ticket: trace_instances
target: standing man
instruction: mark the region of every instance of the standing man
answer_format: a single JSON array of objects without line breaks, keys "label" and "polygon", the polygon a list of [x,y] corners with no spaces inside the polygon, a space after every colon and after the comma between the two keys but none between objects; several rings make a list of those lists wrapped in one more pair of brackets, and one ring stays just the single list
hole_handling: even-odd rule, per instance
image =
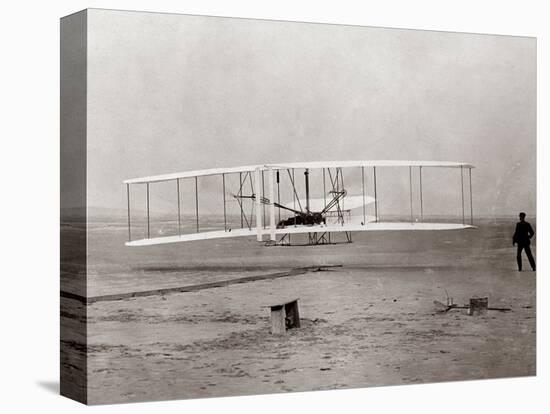
[{"label": "standing man", "polygon": [[517,258],[518,270],[522,271],[522,251],[524,249],[532,269],[534,271],[536,270],[536,266],[535,261],[532,255],[530,247],[530,239],[534,236],[534,231],[529,223],[525,221],[526,214],[523,212],[519,213],[520,222],[517,222],[515,232],[513,236],[513,245],[517,245]]}]

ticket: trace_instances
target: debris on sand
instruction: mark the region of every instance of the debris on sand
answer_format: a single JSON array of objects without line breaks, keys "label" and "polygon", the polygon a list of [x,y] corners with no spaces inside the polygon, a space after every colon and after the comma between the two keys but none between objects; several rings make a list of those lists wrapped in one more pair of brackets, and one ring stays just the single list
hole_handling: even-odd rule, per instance
[{"label": "debris on sand", "polygon": [[488,297],[479,298],[477,297],[473,297],[475,298],[470,298],[468,312],[469,315],[485,315],[488,311]]},{"label": "debris on sand", "polygon": [[300,328],[300,320],[298,306],[298,298],[282,301],[282,303],[267,306],[271,312],[271,333],[280,335],[286,333],[287,329]]},{"label": "debris on sand", "polygon": [[320,323],[325,323],[328,321],[325,319],[320,318],[316,318],[311,321],[311,322],[315,324]]},{"label": "debris on sand", "polygon": [[436,308],[436,312],[441,313],[445,313],[449,311],[451,309],[456,307],[457,305],[455,304],[447,305],[437,300],[434,300],[433,302]]},{"label": "debris on sand", "polygon": [[432,301],[436,307],[435,311],[438,313],[446,313],[452,309],[464,309],[468,310],[468,315],[480,314],[486,313],[481,309],[485,309],[487,311],[496,311],[505,312],[512,311],[512,309],[507,307],[488,307],[488,298],[474,298],[470,299],[470,304],[466,304],[462,306],[452,303],[452,298],[449,300],[448,298],[447,305],[437,300]]},{"label": "debris on sand", "polygon": [[488,310],[495,311],[505,312],[512,311],[512,309],[510,308],[500,308],[492,307],[488,307]]}]

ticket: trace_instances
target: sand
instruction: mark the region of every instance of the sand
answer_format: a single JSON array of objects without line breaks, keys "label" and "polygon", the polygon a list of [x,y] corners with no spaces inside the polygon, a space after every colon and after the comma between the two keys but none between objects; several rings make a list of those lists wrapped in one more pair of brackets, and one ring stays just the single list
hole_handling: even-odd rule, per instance
[{"label": "sand", "polygon": [[[207,397],[479,379],[536,375],[536,274],[515,271],[515,252],[510,243],[514,222],[484,222],[478,230],[431,232],[398,232],[354,234],[354,243],[319,247],[264,247],[249,239],[202,242],[141,249],[121,248],[124,237],[123,227],[112,226],[112,232],[98,231],[89,246],[90,275],[88,291],[89,297],[149,289],[194,285],[206,282],[267,275],[303,266],[342,265],[327,271],[305,273],[193,291],[118,300],[102,300],[88,305],[88,399],[91,404],[115,402]],[[303,327],[289,331],[283,336],[270,335],[269,309],[264,306],[298,297]],[[433,300],[445,302],[447,293],[461,306],[474,296],[488,297],[490,306],[511,307],[511,312],[490,311],[486,316],[469,316],[463,308],[440,313]]]}]

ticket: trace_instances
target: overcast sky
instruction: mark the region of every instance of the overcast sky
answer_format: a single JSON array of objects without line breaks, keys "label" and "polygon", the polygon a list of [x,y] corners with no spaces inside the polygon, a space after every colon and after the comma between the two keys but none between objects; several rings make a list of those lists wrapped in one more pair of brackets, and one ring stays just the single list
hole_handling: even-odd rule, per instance
[{"label": "overcast sky", "polygon": [[[89,10],[88,19],[88,204],[93,207],[126,208],[126,194],[121,180],[139,176],[206,168],[278,162],[371,159],[445,160],[469,162],[477,166],[473,173],[475,214],[516,214],[520,209],[535,215],[536,133],[536,40],[527,38],[343,26],[186,16],[181,15]],[[458,171],[449,174],[427,173],[426,190],[434,212],[447,209],[448,196],[461,197]],[[399,201],[390,193],[399,192],[408,200],[408,171],[403,171],[393,188],[386,174],[387,185],[380,197],[386,197],[384,209],[390,212]],[[169,201],[165,191],[154,192],[152,203],[162,209]],[[203,184],[206,199],[215,195],[214,185]]]}]

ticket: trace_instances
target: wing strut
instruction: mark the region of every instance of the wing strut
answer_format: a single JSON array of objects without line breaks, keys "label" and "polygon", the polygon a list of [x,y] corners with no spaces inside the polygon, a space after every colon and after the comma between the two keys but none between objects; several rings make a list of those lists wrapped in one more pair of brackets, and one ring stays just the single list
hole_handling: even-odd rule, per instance
[{"label": "wing strut", "polygon": [[[277,201],[279,205],[280,203],[280,173],[278,169],[276,172],[277,190]],[[280,223],[281,217],[280,208],[279,210],[278,208],[278,220]]]},{"label": "wing strut", "polygon": [[375,207],[375,217],[377,223],[379,221],[378,212],[378,206],[377,187],[376,172],[376,168],[374,165],[373,169],[374,181],[374,189]]},{"label": "wing strut", "polygon": [[[259,195],[255,197],[255,205],[256,221],[257,237],[257,241],[261,242],[263,238],[262,231],[263,230],[261,202],[261,198]],[[258,167],[254,172],[254,180],[256,184],[256,187],[259,191],[260,187],[260,170]],[[252,185],[252,179],[251,181],[251,187]]]},{"label": "wing strut", "polygon": [[423,220],[423,198],[422,179],[422,166],[420,166],[419,169],[419,176],[420,194],[420,210],[421,220]]},{"label": "wing strut", "polygon": [[[242,196],[242,191],[243,183],[242,176],[242,172],[239,172],[239,180],[240,186],[239,191],[237,194],[240,196]],[[244,226],[243,219],[243,210],[241,204],[239,200],[240,211],[241,210],[240,214],[241,228],[245,227]]]},{"label": "wing strut", "polygon": [[226,194],[225,177],[225,173],[222,173],[222,177],[223,197],[223,203],[224,223],[224,230],[227,231],[227,224],[226,205]]},{"label": "wing strut", "polygon": [[128,216],[127,221],[128,219],[128,241],[131,242],[131,230],[130,211],[130,193],[129,184],[126,184],[127,190],[127,196],[128,212]]},{"label": "wing strut", "polygon": [[272,201],[274,198],[274,176],[273,169],[270,168],[268,171],[268,195],[270,200],[271,200],[269,208],[269,214],[270,220],[269,218],[270,228],[270,241],[276,241],[276,237],[275,230],[276,232],[275,213],[275,207]]},{"label": "wing strut", "polygon": [[[333,180],[332,174],[329,167],[328,171],[330,180],[332,187],[331,193],[335,194],[333,199],[327,207],[330,206],[329,209],[336,205],[337,213],[338,217],[338,221],[341,221],[342,226],[344,223],[343,214],[340,205],[340,198],[339,194],[341,193],[339,189],[339,181],[340,169],[336,167],[336,175]],[[345,196],[345,194],[342,195]]]},{"label": "wing strut", "polygon": [[412,166],[409,166],[409,178],[410,198],[410,216],[411,224],[413,221],[413,198],[412,179]]},{"label": "wing strut", "polygon": [[182,236],[181,235],[181,212],[180,193],[180,180],[179,178],[175,181],[177,182],[177,186],[178,210],[178,235]]},{"label": "wing strut", "polygon": [[242,193],[242,188],[245,182],[248,175],[248,172],[245,176],[245,178],[243,182],[241,173],[239,173],[239,177],[241,184],[239,191],[234,197],[237,201],[239,205],[241,217],[241,228],[244,228],[243,218],[246,223],[247,228],[251,229],[252,217],[254,210],[252,206],[251,213],[251,221],[249,222],[247,217],[241,200],[245,198],[249,198],[253,200],[254,200],[255,195],[254,194],[250,196],[243,196]]},{"label": "wing strut", "polygon": [[[262,170],[261,173],[261,191],[262,189],[261,196],[263,198],[265,198],[265,177],[264,170]],[[262,217],[263,227],[265,230],[266,226],[266,217],[265,204],[263,204],[262,207]]]},{"label": "wing strut", "polygon": [[[340,179],[342,191],[345,191],[344,181],[343,172],[342,168],[339,168],[340,175]],[[345,211],[345,194],[344,197],[342,199],[342,210]]]},{"label": "wing strut", "polygon": [[[251,173],[247,172],[250,184],[251,192],[253,194],[255,194],[254,185]],[[254,210],[254,205],[252,205],[251,208],[250,212],[249,229],[250,231],[253,222]],[[256,189],[257,187],[258,192],[260,192],[260,184],[259,180],[255,180],[256,184]],[[245,179],[246,181],[246,177],[245,175]]]},{"label": "wing strut", "polygon": [[309,213],[310,211],[309,189],[309,169],[306,168],[304,174],[305,178],[305,182],[306,202],[306,213]]},{"label": "wing strut", "polygon": [[326,201],[326,183],[325,172],[325,168],[322,169],[323,173],[323,190],[324,204],[325,209],[327,204]]},{"label": "wing strut", "polygon": [[196,225],[197,233],[199,233],[199,209],[198,190],[198,178],[199,177],[195,176],[195,200],[196,220]]},{"label": "wing strut", "polygon": [[472,177],[471,173],[472,169],[470,166],[469,171],[469,181],[470,199],[470,224],[473,225],[473,207],[472,188]]},{"label": "wing strut", "polygon": [[147,182],[146,185],[146,201],[147,221],[147,238],[150,238],[150,219],[149,192],[149,182]]},{"label": "wing strut", "polygon": [[465,215],[464,196],[464,185],[463,170],[463,166],[460,166],[461,180],[461,193],[462,211],[462,223],[465,224]]},{"label": "wing strut", "polygon": [[366,214],[365,195],[365,179],[364,166],[361,167],[362,177],[362,187],[363,205],[363,225],[366,224]]}]

